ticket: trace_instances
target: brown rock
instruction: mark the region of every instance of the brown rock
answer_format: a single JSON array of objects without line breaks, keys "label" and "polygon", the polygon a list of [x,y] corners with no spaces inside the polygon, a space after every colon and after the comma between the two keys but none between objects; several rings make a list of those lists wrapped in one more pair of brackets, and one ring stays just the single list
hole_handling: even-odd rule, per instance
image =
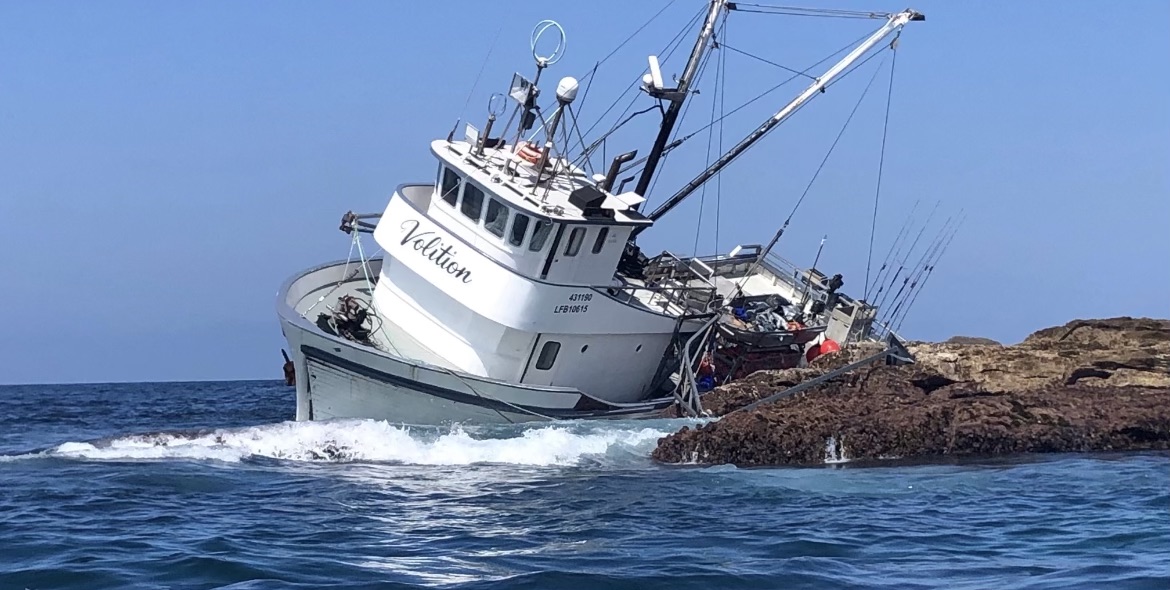
[{"label": "brown rock", "polygon": [[[1037,332],[1018,345],[960,344],[919,344],[912,348],[918,363],[905,367],[875,366],[749,412],[735,412],[719,420],[662,438],[653,456],[663,462],[728,463],[745,466],[815,464],[842,454],[853,459],[946,455],[1158,449],[1170,449],[1170,321],[1126,318],[1105,320],[1085,320]],[[811,368],[757,373],[738,383],[721,387],[704,398],[705,408],[721,415],[832,368],[865,356],[866,352],[850,350],[818,359]]]}]

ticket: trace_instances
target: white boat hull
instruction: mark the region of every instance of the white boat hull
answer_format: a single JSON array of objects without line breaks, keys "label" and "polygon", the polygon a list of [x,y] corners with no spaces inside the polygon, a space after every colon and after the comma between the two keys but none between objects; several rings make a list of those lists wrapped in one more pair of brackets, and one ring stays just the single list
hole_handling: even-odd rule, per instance
[{"label": "white boat hull", "polygon": [[306,271],[285,284],[278,297],[278,313],[295,368],[297,393],[296,420],[321,420],[351,418],[375,419],[408,424],[428,425],[458,423],[506,423],[547,420],[651,417],[670,404],[671,399],[663,398],[633,404],[617,404],[603,401],[571,388],[509,383],[458,372],[452,369],[401,357],[327,333],[306,318],[298,309],[327,296],[338,282],[361,285],[361,278],[347,277],[345,262],[337,262]]}]

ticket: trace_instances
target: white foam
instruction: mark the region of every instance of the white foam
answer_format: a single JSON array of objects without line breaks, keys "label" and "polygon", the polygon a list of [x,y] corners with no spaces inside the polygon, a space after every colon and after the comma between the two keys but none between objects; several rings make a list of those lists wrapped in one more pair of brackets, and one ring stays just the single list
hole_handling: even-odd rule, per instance
[{"label": "white foam", "polygon": [[29,454],[11,455],[0,455],[0,463],[7,462],[12,462],[42,457],[43,455],[36,453],[27,453]]},{"label": "white foam", "polygon": [[237,462],[252,456],[297,461],[348,462],[390,462],[419,465],[465,465],[481,463],[500,463],[524,465],[576,465],[584,458],[619,451],[647,456],[652,442],[674,430],[625,425],[600,425],[583,428],[558,425],[531,427],[502,438],[475,437],[458,427],[446,433],[395,426],[383,421],[354,420],[337,422],[290,422],[237,429],[227,429],[199,434],[165,433],[119,437],[105,442],[67,442],[47,451],[43,455],[68,458],[110,460],[189,459]]},{"label": "white foam", "polygon": [[839,464],[846,463],[850,461],[843,439],[839,441],[834,437],[830,436],[826,441],[824,464]]}]

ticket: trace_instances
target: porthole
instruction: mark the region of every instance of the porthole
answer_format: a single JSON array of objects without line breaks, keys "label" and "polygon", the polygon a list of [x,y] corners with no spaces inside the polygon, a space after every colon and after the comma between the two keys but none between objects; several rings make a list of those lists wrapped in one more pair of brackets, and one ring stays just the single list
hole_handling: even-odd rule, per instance
[{"label": "porthole", "polygon": [[581,347],[581,353],[585,353],[589,347],[587,344]]},{"label": "porthole", "polygon": [[642,345],[640,344],[635,348],[635,352],[640,352],[642,349]]}]

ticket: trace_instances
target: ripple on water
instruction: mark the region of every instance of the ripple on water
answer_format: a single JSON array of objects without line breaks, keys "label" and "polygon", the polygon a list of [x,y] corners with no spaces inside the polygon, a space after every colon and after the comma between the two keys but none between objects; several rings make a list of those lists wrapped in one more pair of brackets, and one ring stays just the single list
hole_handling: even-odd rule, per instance
[{"label": "ripple on water", "polygon": [[[619,422],[452,429],[409,428],[370,420],[301,424],[281,422],[269,406],[289,390],[268,385],[137,384],[93,389],[6,392],[28,421],[0,413],[0,556],[0,588],[287,588],[600,588],[980,588],[1170,588],[1170,453],[1061,456],[970,461],[770,470],[658,466],[647,459],[657,438],[682,426],[680,421]],[[52,418],[67,393],[78,410]],[[36,395],[55,397],[55,402],[37,404]]]}]

